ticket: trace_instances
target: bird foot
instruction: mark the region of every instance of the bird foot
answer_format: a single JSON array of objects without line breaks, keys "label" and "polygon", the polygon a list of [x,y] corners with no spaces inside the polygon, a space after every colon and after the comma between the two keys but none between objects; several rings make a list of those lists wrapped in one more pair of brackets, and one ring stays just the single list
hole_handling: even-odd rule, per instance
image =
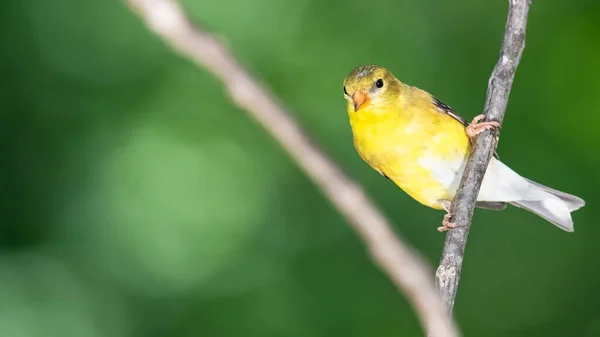
[{"label": "bird foot", "polygon": [[479,122],[486,117],[482,114],[481,114],[474,118],[470,124],[466,127],[466,132],[471,141],[474,141],[474,139],[477,135],[486,130],[497,128],[501,125],[497,121],[486,122]]},{"label": "bird foot", "polygon": [[451,213],[446,213],[448,214],[445,214],[442,222],[442,226],[437,228],[438,231],[440,232],[444,232],[452,228],[456,228],[457,226],[457,224],[449,221],[452,215]]},{"label": "bird foot", "polygon": [[442,222],[442,226],[437,228],[438,231],[441,232],[447,231],[448,229],[457,227],[457,223],[450,222],[450,219],[452,215],[450,211],[450,208],[451,202],[447,200],[443,200],[441,204],[444,209],[447,213],[448,214],[445,214]]}]

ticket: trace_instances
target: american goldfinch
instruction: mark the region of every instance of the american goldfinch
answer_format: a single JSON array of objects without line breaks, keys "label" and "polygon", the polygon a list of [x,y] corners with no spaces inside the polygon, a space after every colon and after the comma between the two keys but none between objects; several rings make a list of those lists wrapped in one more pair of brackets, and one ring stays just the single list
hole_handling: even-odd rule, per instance
[{"label": "american goldfinch", "polygon": [[[478,123],[485,116],[479,115],[469,124],[447,105],[423,90],[404,84],[385,68],[377,65],[363,65],[352,70],[344,81],[344,93],[355,147],[361,158],[380,174],[392,181],[414,199],[424,205],[432,208],[447,211],[440,232],[454,226],[449,220],[449,205],[455,194],[471,150],[471,138],[486,129],[499,126],[496,122]],[[523,208],[536,214],[569,233],[574,230],[571,213],[586,204],[581,198],[549,188],[522,177],[503,163],[494,155],[489,164],[479,193],[476,207],[499,210],[505,209],[507,203]]]}]

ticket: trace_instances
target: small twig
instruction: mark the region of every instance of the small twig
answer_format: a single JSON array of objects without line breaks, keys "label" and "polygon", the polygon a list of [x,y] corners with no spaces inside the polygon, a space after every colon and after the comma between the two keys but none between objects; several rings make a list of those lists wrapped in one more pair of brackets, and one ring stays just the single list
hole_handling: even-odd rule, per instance
[{"label": "small twig", "polygon": [[368,247],[371,257],[405,295],[415,308],[423,326],[428,327],[435,337],[453,337],[458,335],[457,331],[440,300],[430,276],[430,269],[410,246],[395,234],[387,220],[365,195],[361,187],[346,177],[340,169],[317,147],[310,140],[290,116],[275,100],[272,95],[253,78],[235,59],[229,51],[211,35],[193,26],[185,15],[179,3],[175,0],[125,0],[145,21],[148,27],[170,44],[175,50],[194,62],[199,66],[204,67],[222,81],[236,104],[244,109],[261,124],[273,136],[346,218]]},{"label": "small twig", "polygon": [[[485,172],[497,145],[500,130],[488,130],[477,136],[472,154],[468,160],[459,187],[451,205],[452,222],[456,223],[458,227],[448,231],[445,240],[441,261],[436,273],[435,281],[437,289],[450,314],[452,313],[460,277],[465,247],[477,198]],[[489,80],[484,111],[487,121],[495,121],[502,123],[503,118],[517,67],[520,61],[525,44],[526,22],[531,0],[509,0],[508,17],[498,63],[497,63]]]}]

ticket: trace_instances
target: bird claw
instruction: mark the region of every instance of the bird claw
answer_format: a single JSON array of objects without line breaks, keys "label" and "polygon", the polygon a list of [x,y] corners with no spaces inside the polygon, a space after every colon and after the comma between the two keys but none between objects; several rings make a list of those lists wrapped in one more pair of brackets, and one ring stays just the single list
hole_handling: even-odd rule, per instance
[{"label": "bird claw", "polygon": [[466,127],[466,132],[470,140],[473,141],[475,137],[483,131],[497,128],[501,125],[496,121],[486,122],[479,122],[486,117],[482,113],[474,118],[470,124]]},{"label": "bird claw", "polygon": [[443,208],[447,213],[445,214],[442,222],[442,226],[436,229],[440,232],[444,232],[449,230],[449,229],[458,227],[457,223],[450,222],[452,215],[450,211],[451,202],[448,200],[442,200],[441,204]]},{"label": "bird claw", "polygon": [[449,213],[445,214],[442,222],[442,226],[437,228],[438,231],[440,232],[444,232],[452,228],[456,228],[458,226],[456,223],[450,222],[450,217],[451,219],[452,214],[448,212]]}]

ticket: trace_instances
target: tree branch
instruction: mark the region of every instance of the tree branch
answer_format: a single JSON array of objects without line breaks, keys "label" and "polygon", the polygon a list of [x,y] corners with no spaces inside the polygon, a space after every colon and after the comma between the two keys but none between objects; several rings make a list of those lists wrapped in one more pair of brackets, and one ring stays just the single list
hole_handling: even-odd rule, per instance
[{"label": "tree branch", "polygon": [[[468,160],[459,187],[451,205],[452,221],[460,227],[452,229],[447,232],[441,260],[435,276],[436,287],[450,314],[452,313],[460,277],[465,248],[475,206],[476,201],[486,169],[497,145],[500,130],[488,130],[477,136],[472,154]],[[508,17],[499,59],[489,80],[484,111],[487,121],[493,121],[502,122],[517,67],[520,61],[525,44],[525,37],[527,18],[531,0],[509,0]]]},{"label": "tree branch", "polygon": [[349,179],[318,147],[314,145],[287,112],[277,103],[272,95],[262,86],[239,64],[228,50],[211,35],[193,26],[185,15],[179,3],[175,0],[125,0],[145,21],[147,26],[166,41],[173,49],[197,64],[208,69],[211,73],[222,81],[235,103],[244,109],[264,127],[280,144],[345,217],[365,243],[374,261],[406,296],[416,310],[422,325],[428,327],[435,337],[453,337],[459,335],[440,300],[430,276],[430,269],[410,246],[394,233],[389,222],[369,200],[361,187]]}]

